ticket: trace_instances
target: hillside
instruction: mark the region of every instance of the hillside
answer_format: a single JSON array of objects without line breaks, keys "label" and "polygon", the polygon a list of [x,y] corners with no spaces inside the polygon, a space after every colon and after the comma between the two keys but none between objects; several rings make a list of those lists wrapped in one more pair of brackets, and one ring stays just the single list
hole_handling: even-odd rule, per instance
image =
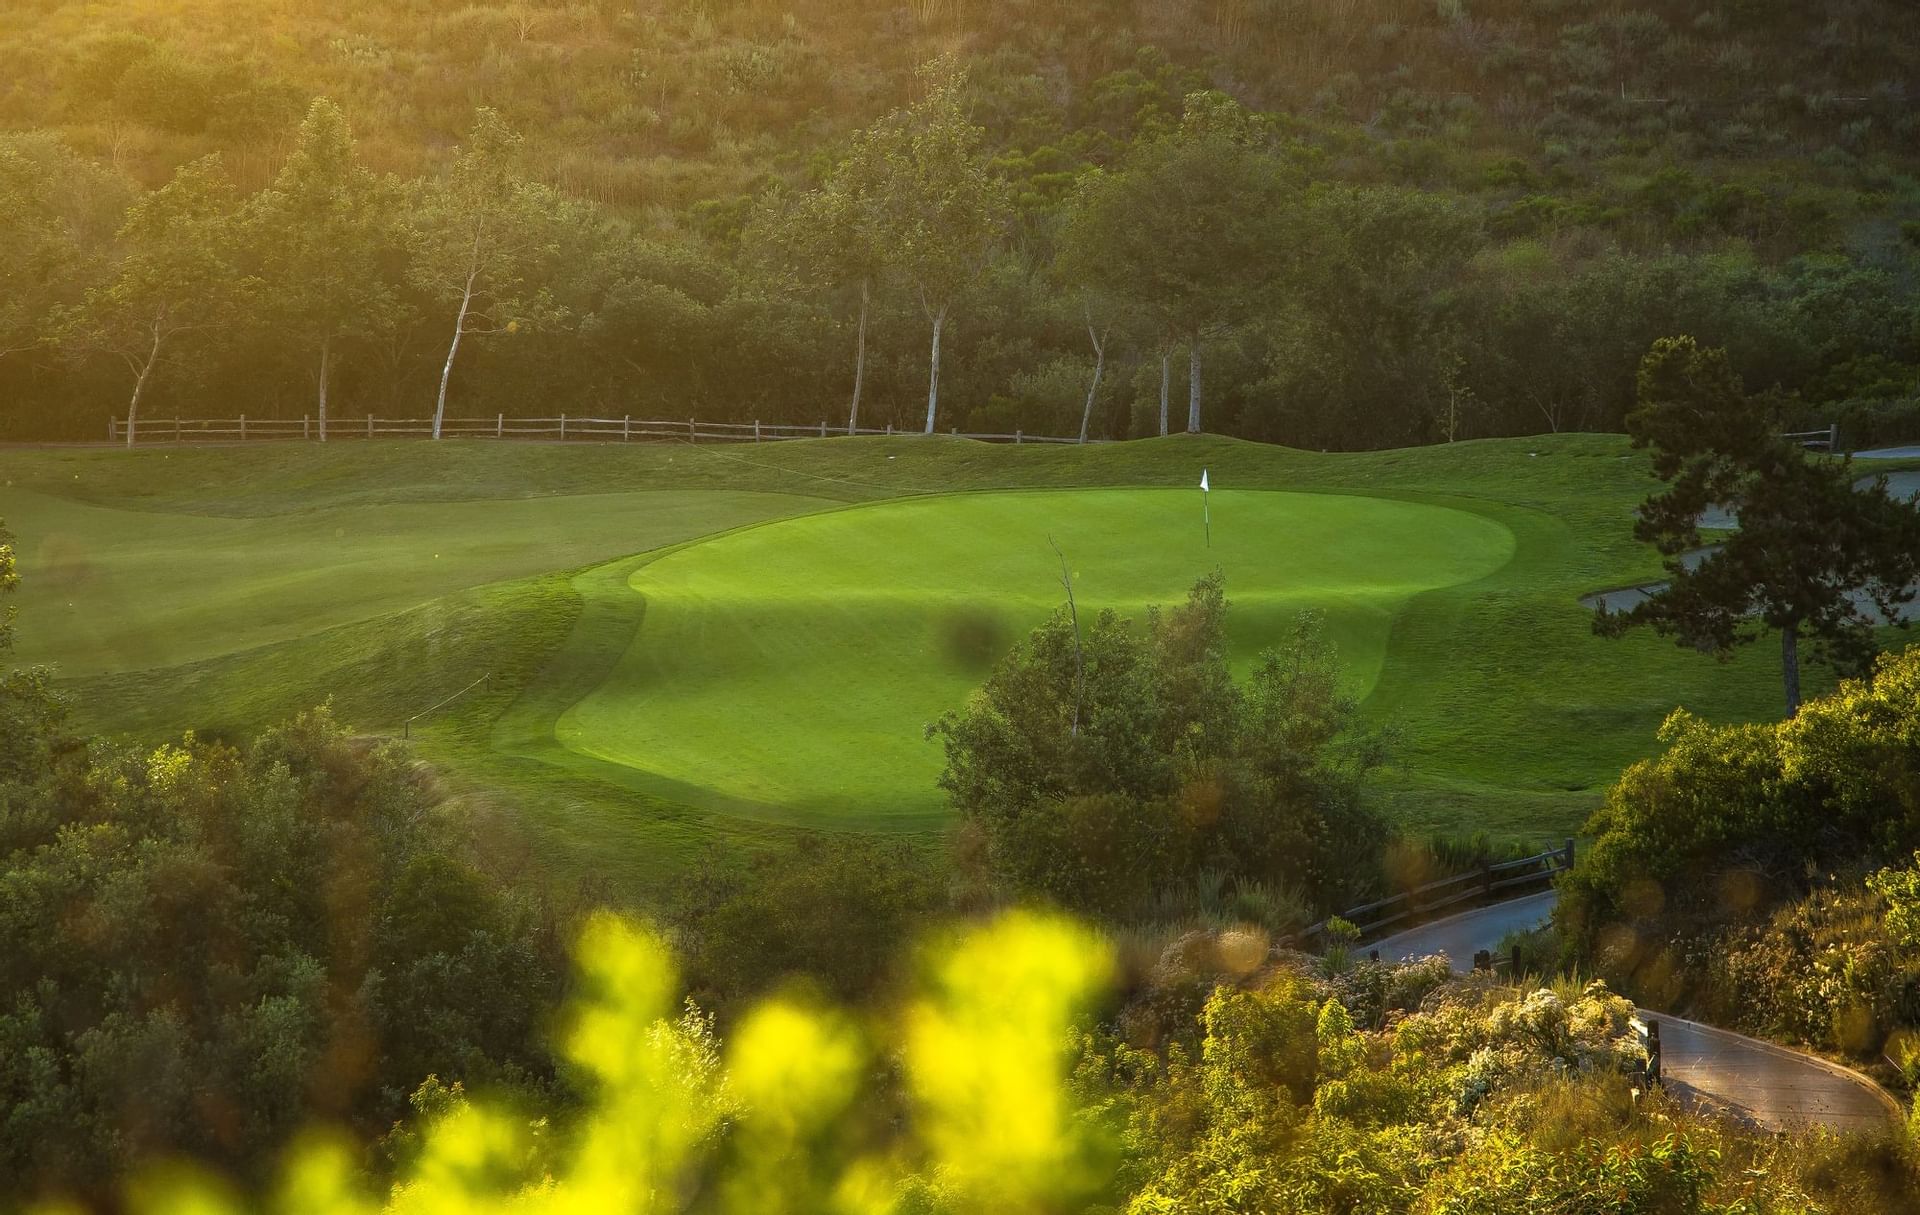
[{"label": "hillside", "polygon": [[[1920,17],[1892,0],[1831,5],[1412,2],[1041,5],[745,5],[177,2],[37,2],[0,11],[0,182],[13,298],[0,317],[0,438],[93,438],[139,389],[151,416],[311,415],[322,352],[335,413],[420,418],[434,407],[444,364],[455,416],[598,414],[805,422],[847,418],[850,388],[864,386],[864,423],[919,428],[929,392],[929,322],[943,321],[939,428],[1070,434],[1083,416],[1094,438],[1157,433],[1156,414],[1206,380],[1199,429],[1313,448],[1400,446],[1462,438],[1621,427],[1637,361],[1655,339],[1683,332],[1722,347],[1785,426],[1840,424],[1856,443],[1910,438],[1920,424],[1920,189],[1913,177]],[[138,262],[127,205],[173,179],[207,192],[205,285],[175,281],[174,315],[204,312],[150,360],[112,339],[109,286]],[[510,173],[525,232],[456,362],[446,355],[455,312],[432,258],[451,224],[449,192],[481,106],[498,112],[490,172]],[[302,249],[270,198],[294,163],[328,163],[352,226]],[[952,119],[949,166],[855,155]],[[311,324],[316,276],[340,270],[369,291],[325,334]],[[933,170],[979,186],[977,225],[934,213]],[[864,227],[825,206],[874,171],[887,213]],[[1100,181],[1147,204],[1116,202],[1138,241],[1098,228]],[[314,97],[331,98],[352,134],[323,135],[298,131]],[[932,255],[907,224],[978,244]],[[944,55],[958,74],[952,104],[924,68]]]},{"label": "hillside", "polygon": [[152,185],[193,154],[227,151],[243,184],[264,185],[309,96],[331,96],[357,118],[371,164],[401,174],[421,173],[465,131],[474,104],[493,104],[525,132],[549,179],[576,195],[623,208],[659,208],[662,222],[694,203],[743,193],[766,174],[797,174],[823,148],[911,97],[913,68],[943,52],[975,64],[986,124],[1009,152],[1067,151],[1099,159],[1151,114],[1176,112],[1182,92],[1212,86],[1326,132],[1351,170],[1510,190],[1525,183],[1514,156],[1551,176],[1554,194],[1602,198],[1667,160],[1698,164],[1708,177],[1771,176],[1814,197],[1868,184],[1874,161],[1910,158],[1917,124],[1908,102],[1920,81],[1920,30],[1910,6],[1887,0],[1811,6],[1780,1],[1602,3],[1592,0],[1359,0],[1333,5],[1281,0],[1066,5],[923,0],[897,6],[817,0],[786,4],[425,0],[316,6],[285,0],[105,0],[83,4],[38,0],[0,13],[0,121],[19,129],[50,127]]}]

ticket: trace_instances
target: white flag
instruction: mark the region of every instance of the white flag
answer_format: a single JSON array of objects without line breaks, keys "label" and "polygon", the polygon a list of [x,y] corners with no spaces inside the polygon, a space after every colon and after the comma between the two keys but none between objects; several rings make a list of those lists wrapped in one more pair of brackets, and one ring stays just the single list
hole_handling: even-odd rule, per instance
[{"label": "white flag", "polygon": [[1210,490],[1207,470],[1203,468],[1202,476],[1200,482],[1200,488],[1205,492]]}]

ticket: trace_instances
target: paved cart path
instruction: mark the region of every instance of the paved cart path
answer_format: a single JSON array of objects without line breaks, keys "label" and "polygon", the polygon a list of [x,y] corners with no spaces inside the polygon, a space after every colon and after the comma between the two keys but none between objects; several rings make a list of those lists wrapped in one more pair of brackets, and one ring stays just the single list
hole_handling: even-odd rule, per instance
[{"label": "paved cart path", "polygon": [[[1667,587],[1666,581],[1653,581],[1640,585],[1597,592],[1580,597],[1581,605],[1593,610],[1604,606],[1608,612],[1627,612]],[[1888,493],[1896,499],[1920,502],[1920,471],[1908,470],[1862,477],[1855,484],[1860,488],[1867,488],[1880,476],[1886,476]],[[1737,517],[1723,507],[1713,506],[1702,513],[1698,526],[1708,529],[1731,530],[1738,526]],[[1721,546],[1710,544],[1681,554],[1682,563],[1689,569],[1697,566]],[[1854,602],[1863,615],[1877,617],[1879,612],[1865,595],[1854,594]],[[1900,617],[1909,620],[1920,619],[1920,600],[1899,611]],[[1887,459],[1910,451],[1920,456],[1920,449],[1888,449]],[[1858,458],[1871,458],[1879,453],[1857,453]]]},{"label": "paved cart path", "polygon": [[[1642,1016],[1660,1025],[1664,1079],[1672,1090],[1774,1130],[1816,1124],[1843,1131],[1883,1128],[1902,1116],[1899,1104],[1879,1086],[1851,1071],[1804,1053],[1665,1014],[1641,1010]],[[1509,933],[1538,926],[1550,916],[1558,892],[1548,892],[1460,914],[1388,937],[1370,946],[1390,961],[1445,952],[1458,971],[1468,969],[1476,951],[1494,951]]]}]

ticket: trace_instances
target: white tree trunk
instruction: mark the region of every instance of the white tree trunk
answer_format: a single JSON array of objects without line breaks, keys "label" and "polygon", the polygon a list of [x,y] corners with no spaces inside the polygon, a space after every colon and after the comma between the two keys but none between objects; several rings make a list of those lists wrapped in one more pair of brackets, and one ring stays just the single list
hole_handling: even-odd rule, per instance
[{"label": "white tree trunk", "polygon": [[1089,309],[1087,324],[1089,336],[1096,354],[1096,365],[1087,395],[1079,430],[1078,443],[1085,444],[1088,439],[1090,420],[1104,370],[1104,343],[1093,323]]},{"label": "white tree trunk", "polygon": [[1160,385],[1159,414],[1159,435],[1165,437],[1169,430],[1170,364],[1170,350],[1162,350],[1162,372]]},{"label": "white tree trunk", "polygon": [[328,398],[331,364],[331,336],[323,339],[319,371],[318,396],[317,404],[320,442],[325,443],[327,436]]},{"label": "white tree trunk", "polygon": [[859,413],[863,386],[866,343],[870,304],[870,280],[864,277],[861,282],[861,293],[856,354],[856,371],[849,417],[848,435],[857,434]]},{"label": "white tree trunk", "polygon": [[129,448],[135,446],[138,412],[151,371],[157,362],[163,339],[156,326],[148,355],[138,368],[134,389],[129,402],[126,443]]},{"label": "white tree trunk", "polygon": [[473,276],[470,275],[461,301],[454,332],[441,377],[432,429],[432,439],[437,440],[441,439],[450,376],[461,341],[473,294]]},{"label": "white tree trunk", "polygon": [[1188,434],[1199,434],[1201,429],[1202,382],[1200,344],[1197,339],[1190,345],[1189,390],[1189,411],[1187,430]]},{"label": "white tree trunk", "polygon": [[931,435],[936,429],[942,336],[948,305],[942,304],[932,317],[933,322],[930,361],[930,375],[928,405],[924,433]]}]

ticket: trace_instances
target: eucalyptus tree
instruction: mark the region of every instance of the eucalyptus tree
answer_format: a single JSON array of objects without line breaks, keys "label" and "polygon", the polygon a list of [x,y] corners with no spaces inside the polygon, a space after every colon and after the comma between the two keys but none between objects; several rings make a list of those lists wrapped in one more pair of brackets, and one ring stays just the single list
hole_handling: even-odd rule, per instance
[{"label": "eucalyptus tree", "polygon": [[348,339],[375,339],[400,321],[403,311],[390,265],[399,234],[388,220],[395,210],[392,191],[357,161],[352,133],[345,115],[332,102],[322,98],[313,102],[298,134],[295,148],[271,186],[249,204],[247,219],[266,314],[288,335],[308,348],[317,361],[317,407],[320,440],[326,441],[331,377],[339,345]]},{"label": "eucalyptus tree", "polygon": [[1062,267],[1074,281],[1127,301],[1154,334],[1162,359],[1161,429],[1166,430],[1168,369],[1172,347],[1183,340],[1189,349],[1189,433],[1202,429],[1203,344],[1252,320],[1285,279],[1307,228],[1298,215],[1289,166],[1276,152],[1267,126],[1218,93],[1197,93],[1187,97],[1186,116],[1178,130],[1136,146],[1116,170],[1091,172],[1077,190],[1062,237]]},{"label": "eucalyptus tree", "polygon": [[854,372],[847,426],[849,435],[857,432],[865,382],[869,328],[874,292],[888,268],[890,215],[884,150],[879,129],[857,133],[848,150],[818,187],[801,195],[788,206],[766,214],[756,226],[757,246],[783,261],[783,269],[801,282],[853,294],[857,300]]},{"label": "eucalyptus tree", "polygon": [[78,351],[106,353],[124,363],[133,380],[126,416],[126,443],[135,443],[139,411],[155,369],[185,335],[214,328],[228,320],[247,288],[235,272],[240,218],[236,192],[217,153],[186,164],[166,184],[137,201],[128,211],[105,282],[87,292],[82,304],[62,313],[59,336]]},{"label": "eucalyptus tree", "polygon": [[873,232],[882,240],[890,263],[913,290],[931,327],[926,433],[933,433],[937,420],[943,333],[954,304],[979,279],[1012,212],[1010,188],[990,169],[984,149],[985,132],[968,118],[962,94],[963,78],[944,60],[921,72],[929,90],[923,100],[891,115],[859,137],[842,169],[847,192],[882,203]]},{"label": "eucalyptus tree", "polygon": [[410,280],[426,295],[454,309],[454,326],[439,380],[431,435],[442,438],[449,384],[462,341],[466,336],[517,332],[527,322],[554,319],[556,311],[551,299],[532,281],[555,250],[555,235],[566,208],[553,190],[524,176],[518,165],[520,139],[494,110],[480,108],[466,143],[456,151],[448,173],[426,185],[407,235]]}]

